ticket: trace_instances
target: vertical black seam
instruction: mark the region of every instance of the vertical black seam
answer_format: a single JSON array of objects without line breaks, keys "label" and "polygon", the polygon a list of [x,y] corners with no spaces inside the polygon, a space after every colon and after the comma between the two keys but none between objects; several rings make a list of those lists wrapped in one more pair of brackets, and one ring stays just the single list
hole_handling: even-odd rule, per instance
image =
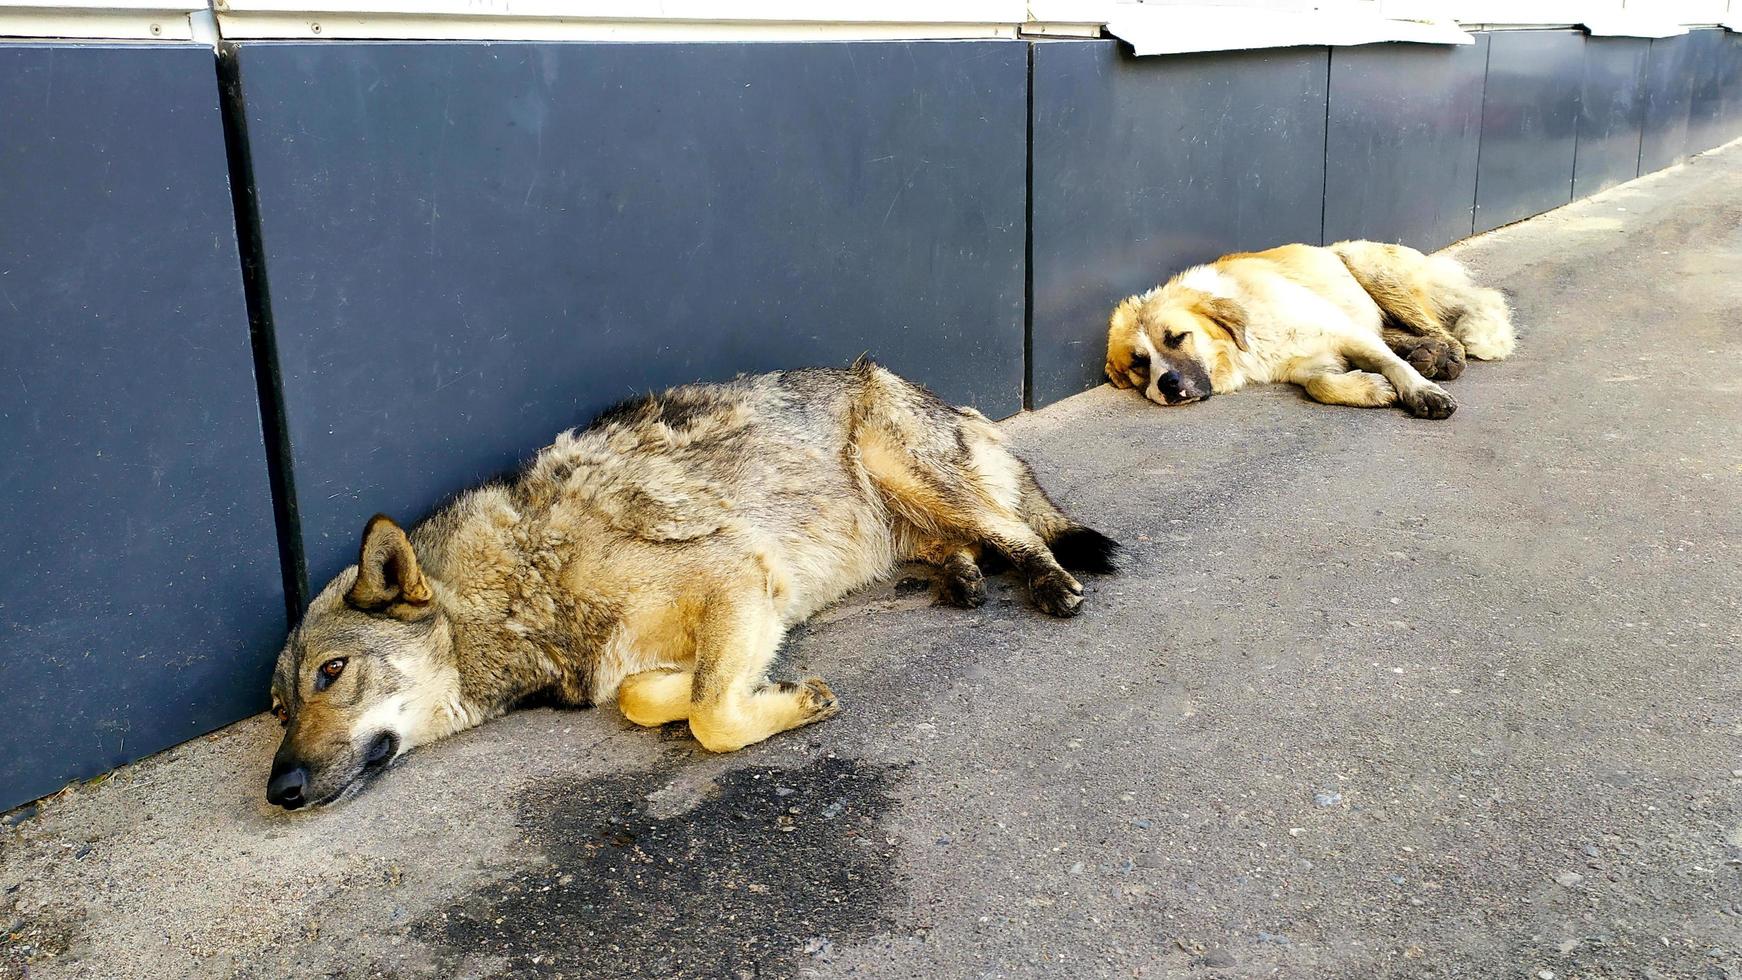
[{"label": "vertical black seam", "polygon": [[286,422],[282,382],[267,280],[257,196],[248,139],[245,105],[236,49],[232,44],[222,44],[216,59],[218,88],[229,169],[229,177],[248,320],[257,395],[278,543],[288,624],[297,622],[308,599],[306,562],[296,497],[290,439]]},{"label": "vertical black seam", "polygon": [[1491,31],[1484,34],[1487,40],[1483,76],[1483,91],[1478,120],[1478,141],[1475,177],[1473,184],[1472,218],[1471,235],[1476,234],[1475,228],[1476,218],[1479,213],[1480,187],[1480,167],[1485,131],[1487,96],[1487,88],[1491,80],[1491,64],[1494,35]]},{"label": "vertical black seam", "polygon": [[1024,410],[1034,410],[1034,198],[1035,76],[1034,67],[1036,42],[1028,41],[1027,46],[1024,219],[1025,233],[1024,263],[1023,336],[1023,377],[1021,402]]},{"label": "vertical black seam", "polygon": [[1327,47],[1327,61],[1324,124],[1324,134],[1321,175],[1321,212],[1319,245],[1328,245],[1326,227],[1328,211],[1328,184],[1331,99],[1332,61],[1335,55],[1335,48]]}]

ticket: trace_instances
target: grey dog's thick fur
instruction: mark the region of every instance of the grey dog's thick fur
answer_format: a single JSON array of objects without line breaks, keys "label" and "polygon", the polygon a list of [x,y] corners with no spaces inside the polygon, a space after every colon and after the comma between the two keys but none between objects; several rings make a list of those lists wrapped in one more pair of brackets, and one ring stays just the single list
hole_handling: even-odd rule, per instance
[{"label": "grey dog's thick fur", "polygon": [[357,564],[328,584],[285,644],[273,682],[275,709],[288,727],[273,772],[306,777],[290,806],[338,800],[408,749],[480,723],[534,697],[579,706],[616,699],[628,719],[649,726],[685,719],[708,749],[727,752],[836,713],[837,697],[820,679],[772,684],[765,674],[787,628],[908,559],[939,566],[944,600],[971,607],[985,598],[978,558],[994,552],[1026,579],[1036,606],[1059,617],[1078,613],[1083,587],[1061,564],[1108,572],[1118,545],[1067,517],[1052,503],[994,425],[973,409],[954,408],[882,368],[863,361],[848,370],[801,370],[680,388],[613,408],[584,431],[563,433],[515,479],[469,491],[407,533],[383,516],[369,522]]}]

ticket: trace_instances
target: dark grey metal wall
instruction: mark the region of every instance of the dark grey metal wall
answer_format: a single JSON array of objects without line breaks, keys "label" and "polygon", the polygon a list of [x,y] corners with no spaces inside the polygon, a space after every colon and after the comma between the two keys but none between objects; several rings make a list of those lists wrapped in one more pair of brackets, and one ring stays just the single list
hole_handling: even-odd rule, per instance
[{"label": "dark grey metal wall", "polygon": [[1646,73],[1646,103],[1639,170],[1641,176],[1683,161],[1688,154],[1688,128],[1694,81],[1693,68],[1695,40],[1689,34],[1651,40]]},{"label": "dark grey metal wall", "polygon": [[1480,33],[1474,46],[1384,44],[1331,50],[1324,200],[1324,239],[1328,242],[1358,238],[1402,243],[1430,251],[1471,235],[1476,193],[1478,152],[1489,36]]},{"label": "dark grey metal wall", "polygon": [[1725,120],[1724,141],[1742,137],[1742,33],[1725,33],[1721,59],[1723,66],[1723,115]]},{"label": "dark grey metal wall", "polygon": [[1036,407],[1100,384],[1107,316],[1116,299],[1155,285],[1182,268],[1229,251],[1321,239],[1328,52],[1321,48],[1138,59],[1111,41],[1036,43],[1033,62],[1031,396]]},{"label": "dark grey metal wall", "polygon": [[1026,45],[1014,42],[795,44],[374,43],[242,44],[238,50],[307,565],[315,588],[351,560],[364,519],[379,509],[410,521],[440,498],[506,467],[619,398],[680,382],[804,364],[847,364],[861,352],[997,417],[1020,409],[1023,355]]},{"label": "dark grey metal wall", "polygon": [[0,44],[0,531],[0,810],[205,732],[263,708],[269,664],[284,629],[284,606],[211,53],[198,45]]},{"label": "dark grey metal wall", "polygon": [[1491,36],[1483,107],[1474,230],[1481,232],[1547,211],[1571,201],[1577,126],[1584,65],[1584,32],[1568,30],[1495,31]]},{"label": "dark grey metal wall", "polygon": [[1590,37],[1585,40],[1585,59],[1580,104],[1573,197],[1583,198],[1637,176],[1645,105],[1645,77],[1650,40],[1632,38]]},{"label": "dark grey metal wall", "polygon": [[1691,155],[1722,144],[1730,138],[1724,106],[1724,90],[1729,74],[1726,56],[1729,52],[1729,35],[1721,29],[1700,29],[1689,32],[1688,38],[1691,43],[1691,70],[1692,78],[1685,152]]}]

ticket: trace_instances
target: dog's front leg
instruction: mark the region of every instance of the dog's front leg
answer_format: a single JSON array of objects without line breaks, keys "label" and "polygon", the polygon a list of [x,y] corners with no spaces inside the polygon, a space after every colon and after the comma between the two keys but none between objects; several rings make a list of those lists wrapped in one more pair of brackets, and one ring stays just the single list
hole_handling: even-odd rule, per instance
[{"label": "dog's front leg", "polygon": [[1325,404],[1370,408],[1391,406],[1397,403],[1398,397],[1394,386],[1382,375],[1362,370],[1351,370],[1343,358],[1331,356],[1310,359],[1296,366],[1287,379],[1302,387],[1313,400]]},{"label": "dog's front leg", "polygon": [[702,621],[696,624],[697,644],[688,715],[692,733],[707,750],[726,753],[763,740],[777,733],[829,718],[839,711],[835,695],[821,679],[811,678],[802,683],[770,683],[765,677],[785,630],[769,593],[759,584],[717,596],[703,606]]},{"label": "dog's front leg", "polygon": [[1444,419],[1456,411],[1456,401],[1444,389],[1423,377],[1416,369],[1386,346],[1379,336],[1347,336],[1339,353],[1356,367],[1383,375],[1396,390],[1398,401],[1414,416],[1433,419]]}]

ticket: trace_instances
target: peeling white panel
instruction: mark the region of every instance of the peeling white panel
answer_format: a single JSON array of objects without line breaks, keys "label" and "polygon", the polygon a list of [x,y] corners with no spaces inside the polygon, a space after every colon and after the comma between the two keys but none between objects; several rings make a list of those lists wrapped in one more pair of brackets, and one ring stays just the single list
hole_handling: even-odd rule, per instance
[{"label": "peeling white panel", "polygon": [[1455,0],[1451,5],[1453,14],[1460,23],[1468,25],[1478,24],[1504,26],[1511,25],[1555,25],[1568,26],[1582,23],[1588,17],[1621,14],[1623,0]]},{"label": "peeling white panel", "polygon": [[[1446,5],[1459,22],[1467,27],[1562,27],[1583,26],[1590,34],[1598,36],[1665,37],[1685,33],[1685,24],[1714,22],[1713,0],[1551,0],[1448,0]],[[1714,0],[1720,7],[1731,0]]]},{"label": "peeling white panel", "polygon": [[1649,14],[1645,12],[1626,11],[1616,14],[1588,16],[1581,23],[1592,36],[1616,36],[1650,38],[1668,37],[1687,33],[1688,28],[1671,20]]},{"label": "peeling white panel", "polygon": [[1625,9],[1632,13],[1646,14],[1654,18],[1665,19],[1683,25],[1705,25],[1718,24],[1733,14],[1735,5],[1731,0],[1623,0]]},{"label": "peeling white panel", "polygon": [[1131,44],[1136,54],[1147,55],[1302,46],[1343,46],[1395,41],[1444,44],[1471,44],[1475,39],[1453,23],[1389,19],[1372,14],[1334,14],[1281,10],[1252,11],[1224,7],[1144,4],[1139,6],[1120,6],[1107,23],[1108,32]]}]

